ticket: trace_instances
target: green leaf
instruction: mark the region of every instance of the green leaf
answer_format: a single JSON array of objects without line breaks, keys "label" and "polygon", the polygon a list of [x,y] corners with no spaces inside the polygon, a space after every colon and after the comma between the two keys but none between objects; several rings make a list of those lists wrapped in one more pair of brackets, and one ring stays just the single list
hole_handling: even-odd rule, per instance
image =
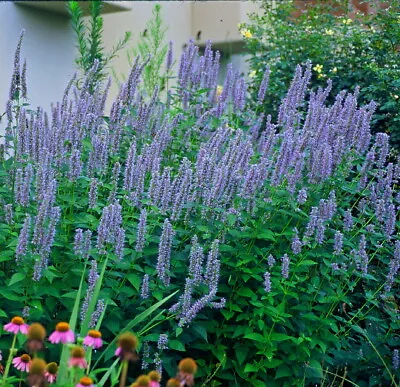
[{"label": "green leaf", "polygon": [[185,352],[185,347],[182,343],[181,341],[177,340],[169,340],[168,345],[168,347],[174,350],[181,351]]},{"label": "green leaf", "polygon": [[12,286],[12,285],[21,281],[25,279],[26,277],[25,273],[19,272],[17,273],[16,273],[12,276],[8,285],[8,286]]},{"label": "green leaf", "polygon": [[254,364],[246,364],[244,371],[246,373],[254,372],[258,372],[259,369],[258,365]]},{"label": "green leaf", "polygon": [[292,377],[293,375],[293,373],[289,367],[284,364],[283,364],[278,367],[275,377],[276,379],[284,377]]},{"label": "green leaf", "polygon": [[236,348],[236,357],[240,365],[242,365],[246,358],[250,348],[242,344]]},{"label": "green leaf", "polygon": [[310,360],[308,365],[307,372],[308,370],[307,374],[311,375],[318,378],[322,378],[323,376],[323,370],[321,365],[318,361],[314,360]]},{"label": "green leaf", "polygon": [[251,333],[246,335],[245,334],[244,338],[259,342],[266,342],[266,337],[258,333]]},{"label": "green leaf", "polygon": [[97,384],[99,386],[103,386],[109,378],[111,374],[115,369],[120,360],[118,357],[108,369],[107,371],[102,378]]},{"label": "green leaf", "polygon": [[255,296],[255,293],[250,289],[246,287],[241,287],[236,293],[237,295],[245,297],[251,297]]},{"label": "green leaf", "polygon": [[195,324],[192,329],[198,333],[206,342],[208,342],[207,335],[207,330],[204,326],[199,324]]}]

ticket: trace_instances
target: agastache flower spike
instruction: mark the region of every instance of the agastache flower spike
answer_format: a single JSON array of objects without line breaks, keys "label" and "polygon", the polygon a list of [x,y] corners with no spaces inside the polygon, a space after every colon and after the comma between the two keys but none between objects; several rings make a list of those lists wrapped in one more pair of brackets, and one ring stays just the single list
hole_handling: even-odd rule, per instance
[{"label": "agastache flower spike", "polygon": [[285,255],[281,258],[282,263],[281,270],[282,277],[286,279],[289,277],[289,266],[290,260],[287,254],[283,254]]},{"label": "agastache flower spike", "polygon": [[75,231],[74,242],[74,254],[81,256],[83,252],[83,231],[82,229],[78,229]]},{"label": "agastache flower spike", "polygon": [[146,273],[143,277],[141,288],[141,298],[144,299],[150,298],[149,297],[149,275],[147,274]]},{"label": "agastache flower spike", "polygon": [[392,362],[393,368],[396,372],[399,368],[400,364],[399,355],[399,350],[394,348],[392,356]]},{"label": "agastache flower spike", "polygon": [[100,299],[102,300],[98,300],[95,311],[94,312],[91,317],[89,325],[90,328],[94,328],[96,325],[100,317],[103,313],[105,309],[106,306],[104,300]]},{"label": "agastache flower spike", "polygon": [[219,253],[218,248],[219,250],[219,241],[217,238],[212,244],[207,259],[206,267],[206,271],[204,277],[204,281],[208,286],[211,293],[215,294],[217,290],[219,280],[220,262],[218,258]]},{"label": "agastache flower spike", "polygon": [[268,265],[270,268],[274,265],[276,261],[274,257],[270,254],[267,259]]},{"label": "agastache flower spike", "polygon": [[263,282],[265,292],[268,293],[271,291],[271,274],[269,272],[265,272],[264,277],[264,284]]},{"label": "agastache flower spike", "polygon": [[165,219],[159,245],[159,251],[157,265],[157,273],[158,277],[165,286],[169,286],[170,280],[169,273],[171,250],[172,244],[172,240],[174,233],[171,225],[168,219]]},{"label": "agastache flower spike", "polygon": [[21,257],[25,255],[27,251],[27,247],[29,242],[29,238],[31,223],[31,218],[29,214],[27,214],[22,228],[19,235],[18,242],[16,250],[16,258],[18,262],[21,258]]},{"label": "agastache flower spike", "polygon": [[334,238],[334,253],[335,255],[339,255],[342,253],[343,239],[343,235],[340,231],[336,231]]},{"label": "agastache flower spike", "polygon": [[142,252],[145,242],[146,229],[147,219],[147,212],[145,208],[141,212],[138,227],[137,234],[136,247],[136,251],[138,252]]},{"label": "agastache flower spike", "polygon": [[168,345],[167,347],[168,341],[168,335],[166,334],[160,334],[157,344],[157,349],[160,351],[168,349]]},{"label": "agastache flower spike", "polygon": [[302,243],[299,238],[297,228],[296,228],[292,231],[294,231],[294,235],[292,239],[291,247],[294,254],[296,255],[300,253],[301,253],[302,245]]},{"label": "agastache flower spike", "polygon": [[173,43],[171,40],[169,43],[168,53],[167,51],[166,65],[166,69],[168,72],[171,68],[173,63]]},{"label": "agastache flower spike", "polygon": [[258,101],[259,103],[263,103],[265,97],[266,91],[268,87],[270,73],[270,69],[268,65],[264,71],[264,75],[261,83],[260,86],[258,94]]},{"label": "agastache flower spike", "polygon": [[97,203],[98,187],[98,180],[94,178],[91,181],[89,193],[89,208],[93,208],[96,207]]}]

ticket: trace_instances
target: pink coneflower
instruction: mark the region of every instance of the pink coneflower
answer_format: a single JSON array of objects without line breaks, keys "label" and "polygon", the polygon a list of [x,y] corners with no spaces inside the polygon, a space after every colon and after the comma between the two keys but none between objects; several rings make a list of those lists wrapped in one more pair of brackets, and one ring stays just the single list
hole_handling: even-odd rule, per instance
[{"label": "pink coneflower", "polygon": [[24,354],[19,357],[14,358],[12,361],[13,364],[15,368],[21,371],[28,372],[29,372],[30,365],[31,361],[31,357],[27,354]]},{"label": "pink coneflower", "polygon": [[83,344],[87,346],[93,347],[95,349],[100,348],[103,344],[101,337],[101,332],[100,332],[96,330],[89,330],[88,334],[84,339]]},{"label": "pink coneflower", "polygon": [[11,322],[7,324],[4,326],[4,330],[11,333],[16,334],[20,332],[24,334],[28,334],[28,325],[26,324],[25,323],[23,318],[18,316],[12,318]]},{"label": "pink coneflower", "polygon": [[53,362],[50,362],[46,367],[45,376],[46,380],[50,383],[54,383],[55,382],[57,377],[58,367],[57,363]]},{"label": "pink coneflower", "polygon": [[78,384],[74,387],[93,387],[93,380],[89,377],[85,376],[80,379]]},{"label": "pink coneflower", "polygon": [[149,386],[150,387],[160,387],[161,376],[159,372],[157,371],[151,371],[148,375],[150,379]]},{"label": "pink coneflower", "polygon": [[69,367],[76,367],[84,369],[88,368],[87,367],[87,362],[85,359],[85,352],[83,348],[79,346],[75,346],[71,351],[71,356],[68,363]]},{"label": "pink coneflower", "polygon": [[69,329],[69,324],[65,322],[61,322],[56,325],[56,330],[49,336],[49,340],[50,342],[55,344],[60,342],[64,344],[74,342],[75,338],[73,331]]},{"label": "pink coneflower", "polygon": [[136,349],[138,345],[138,339],[133,333],[129,332],[125,332],[120,335],[118,339],[118,347],[115,352],[115,356],[119,356],[122,360],[133,361],[137,360]]}]

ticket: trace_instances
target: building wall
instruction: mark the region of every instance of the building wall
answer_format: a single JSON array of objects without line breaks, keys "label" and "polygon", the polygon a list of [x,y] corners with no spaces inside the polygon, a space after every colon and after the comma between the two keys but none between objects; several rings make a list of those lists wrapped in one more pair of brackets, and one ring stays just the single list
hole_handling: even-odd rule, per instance
[{"label": "building wall", "polygon": [[[29,98],[33,106],[41,105],[48,108],[51,102],[58,100],[64,88],[74,71],[75,44],[73,35],[67,17],[60,15],[35,9],[28,8],[8,2],[2,2],[0,6],[0,46],[1,50],[0,71],[0,115],[5,109],[5,105],[8,98],[9,88],[13,67],[14,54],[21,30],[25,28],[25,35],[20,58],[27,58],[27,84]],[[0,129],[4,123],[0,123]]]}]

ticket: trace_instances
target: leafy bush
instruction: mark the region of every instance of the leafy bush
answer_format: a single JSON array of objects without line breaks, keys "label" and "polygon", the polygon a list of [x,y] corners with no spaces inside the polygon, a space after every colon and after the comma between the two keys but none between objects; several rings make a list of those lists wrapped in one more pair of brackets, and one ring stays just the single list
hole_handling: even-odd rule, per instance
[{"label": "leafy bush", "polygon": [[[398,222],[400,166],[389,160],[389,135],[380,132],[373,140],[369,126],[376,107],[374,103],[358,107],[357,92],[330,97],[332,84],[311,93],[309,87],[313,65],[298,66],[275,123],[268,117],[265,124],[259,115],[270,73],[265,73],[256,108],[246,102],[247,83],[230,67],[222,91],[217,86],[220,53],[212,51],[210,42],[202,55],[191,41],[182,54],[175,87],[166,102],[160,100],[157,87],[149,99],[138,88],[145,62],[138,57],[108,116],[103,112],[108,90],[96,76],[97,60],[79,90],[72,80],[59,103],[47,115],[41,108],[31,109],[25,96],[25,76],[20,68],[20,41],[15,58],[15,67],[7,110],[7,128],[0,167],[2,206],[0,211],[1,285],[0,314],[4,316],[23,314],[29,322],[39,320],[50,329],[59,321],[68,321],[72,311],[82,304],[77,326],[82,338],[107,307],[101,328],[105,342],[134,325],[142,342],[140,353],[144,369],[153,363],[172,377],[182,353],[199,361],[198,375],[204,386],[232,385],[273,386],[347,382],[364,386],[398,381],[399,319],[398,308],[400,253]],[[92,355],[99,374],[90,374],[96,380],[112,365],[113,348]],[[10,349],[10,337],[1,337],[0,350]],[[131,367],[127,378],[132,381],[141,371]],[[139,323],[135,318],[140,312],[143,318]],[[44,353],[51,362],[51,350]]]},{"label": "leafy bush", "polygon": [[[334,96],[342,90],[352,91],[358,85],[360,89],[359,99],[363,104],[373,100],[378,104],[377,111],[372,120],[372,132],[383,131],[390,134],[392,142],[396,147],[400,148],[400,119],[398,113],[400,106],[400,68],[398,63],[400,43],[400,26],[399,22],[400,2],[396,0],[390,2],[389,8],[379,10],[377,14],[368,16],[357,14],[354,20],[347,17],[345,12],[348,2],[336,1],[336,7],[323,2],[317,2],[318,6],[310,6],[296,18],[291,17],[296,8],[292,1],[279,1],[275,8],[270,1],[266,0],[263,3],[263,15],[252,15],[250,24],[241,26],[247,33],[246,43],[251,54],[250,65],[253,77],[253,90],[256,95],[266,65],[270,66],[272,74],[269,91],[263,109],[268,114],[277,115],[280,100],[283,96],[290,82],[294,66],[311,59],[313,66],[312,87],[323,86],[328,78],[332,79]],[[336,16],[332,13],[341,11],[344,16]]]}]

